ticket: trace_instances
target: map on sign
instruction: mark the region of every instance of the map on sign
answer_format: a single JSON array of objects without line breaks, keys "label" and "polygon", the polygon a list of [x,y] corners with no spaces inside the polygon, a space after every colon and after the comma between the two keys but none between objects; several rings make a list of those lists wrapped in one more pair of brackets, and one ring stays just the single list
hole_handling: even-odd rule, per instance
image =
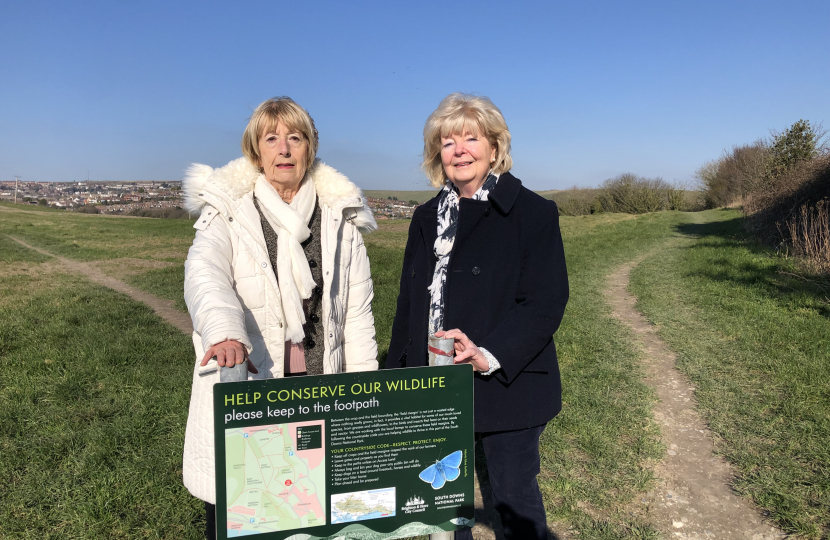
[{"label": "map on sign", "polygon": [[227,525],[228,537],[238,537],[277,531],[283,531],[326,524],[325,501],[326,478],[325,474],[324,421],[316,421],[255,426],[225,430],[227,511]]},{"label": "map on sign", "polygon": [[395,516],[396,489],[393,487],[380,489],[331,495],[331,520],[332,524],[360,521]]}]

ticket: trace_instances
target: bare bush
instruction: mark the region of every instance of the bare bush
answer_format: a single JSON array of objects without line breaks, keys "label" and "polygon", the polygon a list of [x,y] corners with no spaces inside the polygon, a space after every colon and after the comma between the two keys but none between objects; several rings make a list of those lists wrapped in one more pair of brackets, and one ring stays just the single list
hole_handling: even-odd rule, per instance
[{"label": "bare bush", "polygon": [[789,236],[789,242],[794,254],[803,258],[808,266],[815,272],[824,273],[830,272],[830,203],[829,199],[824,199],[812,206],[805,204],[801,206],[796,214],[790,219],[785,222],[785,228]]},{"label": "bare bush", "polygon": [[695,177],[698,182],[698,186],[701,192],[704,193],[708,203],[710,198],[709,191],[716,185],[716,181],[720,160],[710,160],[705,163],[695,171]]},{"label": "bare bush", "polygon": [[571,189],[554,192],[550,196],[557,204],[560,215],[577,216],[607,212],[628,213],[642,213],[663,210],[698,211],[705,209],[702,199],[701,192],[688,189],[688,186],[682,183],[671,185],[659,178],[652,179],[644,178],[631,174],[624,174],[618,177],[605,181],[600,188],[579,188],[575,186]]},{"label": "bare bush", "polygon": [[559,209],[560,215],[574,216],[585,215],[602,212],[602,208],[598,204],[597,199],[598,189],[592,188],[580,188],[575,186],[570,189],[556,192],[550,196],[556,203]]},{"label": "bare bush", "polygon": [[591,209],[592,203],[588,200],[576,198],[568,198],[562,205],[558,205],[561,215],[575,216],[592,214]]},{"label": "bare bush", "polygon": [[705,163],[696,174],[706,198],[707,208],[739,204],[743,205],[747,228],[753,232],[764,242],[783,248],[805,258],[815,268],[830,272],[830,245],[827,216],[830,196],[830,146],[826,137],[827,133],[820,125],[812,126],[809,121],[799,120],[783,132],[773,132],[770,141],[757,141],[751,145],[736,146],[717,160]]},{"label": "bare bush", "polygon": [[670,210],[683,211],[686,207],[684,190],[681,189],[675,186],[670,188],[666,191],[667,203],[667,209]]},{"label": "bare bush", "polygon": [[707,207],[712,208],[728,206],[742,202],[744,198],[761,184],[767,171],[768,149],[765,142],[760,140],[749,145],[733,146],[732,151],[725,151],[720,159],[708,162],[698,169],[696,175],[705,194]]},{"label": "bare bush", "polygon": [[599,202],[603,211],[638,214],[663,210],[667,205],[667,192],[673,188],[666,182],[659,178],[648,179],[628,173],[606,180],[601,187],[602,191],[598,197]]},{"label": "bare bush", "polygon": [[748,227],[759,235],[762,240],[775,244],[788,240],[788,235],[781,235],[781,227],[786,223],[791,222],[803,206],[813,207],[820,201],[830,197],[830,154],[807,161],[803,161],[782,172],[776,179],[751,193],[744,205]]}]

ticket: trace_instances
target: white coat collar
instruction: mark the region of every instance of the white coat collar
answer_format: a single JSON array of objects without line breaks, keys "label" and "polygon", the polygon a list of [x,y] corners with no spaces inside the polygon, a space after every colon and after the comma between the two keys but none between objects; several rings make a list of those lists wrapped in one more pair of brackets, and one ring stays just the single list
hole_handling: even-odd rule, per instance
[{"label": "white coat collar", "polygon": [[[182,182],[182,189],[184,193],[184,208],[192,214],[199,214],[203,207],[210,202],[207,193],[212,193],[238,205],[244,195],[253,191],[257,179],[260,173],[246,157],[241,157],[220,168],[214,169],[206,165],[194,164],[189,167]],[[344,175],[316,159],[305,175],[311,178],[314,183],[320,203],[344,215],[345,219],[355,225],[364,235],[377,229],[377,225],[360,189]]]}]

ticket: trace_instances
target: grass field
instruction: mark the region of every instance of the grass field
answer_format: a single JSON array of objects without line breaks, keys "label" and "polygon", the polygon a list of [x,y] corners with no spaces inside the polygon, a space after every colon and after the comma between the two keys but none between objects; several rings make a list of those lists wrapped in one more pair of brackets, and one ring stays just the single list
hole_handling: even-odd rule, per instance
[{"label": "grass field", "polygon": [[[194,233],[190,221],[112,218],[55,212],[12,212],[0,210],[0,329],[0,478],[8,489],[0,490],[0,538],[199,538],[203,526],[199,506],[181,485],[181,451],[189,394],[192,353],[190,340],[154,316],[147,308],[117,293],[94,286],[81,277],[64,273],[54,261],[17,245],[8,235],[70,258],[93,262],[104,271],[163,297],[181,302],[182,264]],[[652,482],[651,466],[663,453],[651,414],[652,394],[642,381],[638,355],[629,333],[612,318],[602,296],[605,276],[617,265],[668,242],[680,254],[679,241],[691,246],[723,240],[726,250],[749,249],[741,238],[728,241],[708,229],[691,227],[688,214],[668,212],[635,217],[615,214],[561,218],[571,282],[571,301],[556,339],[562,368],[565,407],[543,435],[541,485],[551,523],[559,529],[578,531],[580,539],[657,538],[657,532],[630,516],[626,505]],[[367,240],[376,294],[374,307],[381,360],[385,360],[409,221],[387,221]],[[826,502],[826,485],[816,480],[829,461],[818,449],[805,455],[778,439],[765,442],[796,463],[810,456],[813,487],[781,485],[780,497],[761,506],[792,505],[790,514],[815,525],[818,518],[808,516],[809,506],[792,506],[803,491]],[[819,422],[802,425],[805,446],[828,418],[827,394],[800,383],[796,391],[786,388],[792,415],[801,415],[806,407]],[[826,311],[811,315],[822,306],[802,295],[788,296],[793,317],[805,317],[805,326],[826,322]],[[719,411],[732,430],[745,430],[738,410]],[[686,265],[686,260],[653,258],[642,268],[651,269],[655,264]],[[709,211],[701,217],[716,230],[724,214]],[[766,380],[755,372],[777,357],[750,366],[755,379]],[[640,276],[672,274],[656,266]],[[643,296],[647,313],[661,303]],[[751,251],[759,261],[772,261],[766,253]],[[703,283],[719,283],[714,275],[702,274]],[[724,436],[724,453],[731,459],[729,438]],[[747,300],[750,311],[762,297]],[[703,233],[703,240],[686,239]],[[729,260],[730,250],[718,255]]]}]

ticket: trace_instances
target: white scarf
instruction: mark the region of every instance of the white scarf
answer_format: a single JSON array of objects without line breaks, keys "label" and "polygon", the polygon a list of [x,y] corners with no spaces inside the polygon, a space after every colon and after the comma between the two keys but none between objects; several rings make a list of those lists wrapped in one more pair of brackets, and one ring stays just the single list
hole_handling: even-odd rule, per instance
[{"label": "white scarf", "polygon": [[260,208],[263,214],[278,236],[277,251],[277,275],[283,314],[287,324],[285,338],[295,343],[300,343],[304,336],[303,325],[306,321],[303,306],[303,299],[309,298],[315,285],[306,256],[301,245],[310,235],[309,223],[316,203],[316,189],[313,181],[307,177],[303,180],[299,191],[294,197],[290,205],[284,202],[271,184],[266,180],[264,175],[260,175],[256,182],[254,194],[261,203]]}]

